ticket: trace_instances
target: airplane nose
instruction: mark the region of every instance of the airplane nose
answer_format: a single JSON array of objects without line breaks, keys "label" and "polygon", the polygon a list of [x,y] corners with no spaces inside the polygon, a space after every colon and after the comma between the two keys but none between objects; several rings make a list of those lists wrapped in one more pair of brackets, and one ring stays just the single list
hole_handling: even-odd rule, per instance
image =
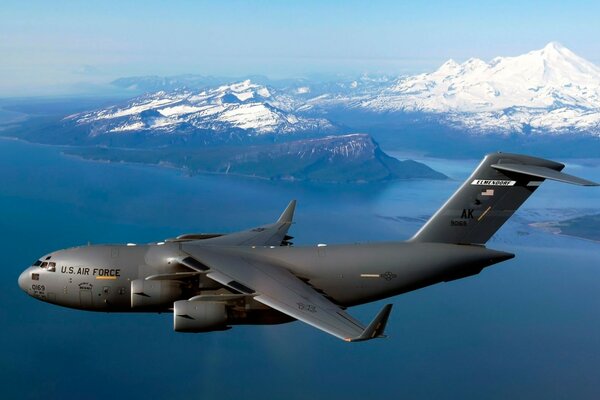
[{"label": "airplane nose", "polygon": [[21,289],[26,292],[27,292],[28,275],[29,275],[27,270],[21,273],[18,279],[18,284]]}]

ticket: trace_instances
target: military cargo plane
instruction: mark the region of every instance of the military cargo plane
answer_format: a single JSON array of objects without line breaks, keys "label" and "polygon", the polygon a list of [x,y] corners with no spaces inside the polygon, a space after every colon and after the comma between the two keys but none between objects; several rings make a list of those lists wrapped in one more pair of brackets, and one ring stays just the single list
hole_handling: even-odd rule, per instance
[{"label": "military cargo plane", "polygon": [[345,310],[349,307],[387,298],[431,285],[476,275],[486,267],[513,258],[515,254],[489,249],[484,245],[545,179],[580,185],[598,186],[593,182],[562,173],[564,164],[529,156],[505,153],[494,153],[486,156],[468,179],[410,240],[402,242],[294,247],[288,234],[296,204],[293,200],[276,222],[237,233],[186,234],[161,242],[142,245],[90,245],[52,252],[40,258],[20,275],[17,283],[27,294],[45,302],[75,309],[110,312],[172,312],[175,332],[204,332],[226,330],[235,324],[276,324],[299,320],[348,342],[356,342],[382,337],[392,306],[388,303],[366,327]]}]

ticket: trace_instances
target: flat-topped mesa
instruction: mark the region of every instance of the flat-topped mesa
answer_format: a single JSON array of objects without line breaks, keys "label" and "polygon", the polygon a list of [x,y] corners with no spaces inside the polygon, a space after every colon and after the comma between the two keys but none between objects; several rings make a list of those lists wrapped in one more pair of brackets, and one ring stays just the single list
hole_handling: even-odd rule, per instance
[{"label": "flat-topped mesa", "polygon": [[447,177],[423,164],[412,160],[400,161],[387,155],[369,134],[351,134],[339,136],[332,136],[299,140],[272,145],[255,147],[242,152],[231,158],[223,161],[220,170],[238,174],[262,176],[272,179],[305,180],[327,182],[377,182],[401,179],[446,179]]}]

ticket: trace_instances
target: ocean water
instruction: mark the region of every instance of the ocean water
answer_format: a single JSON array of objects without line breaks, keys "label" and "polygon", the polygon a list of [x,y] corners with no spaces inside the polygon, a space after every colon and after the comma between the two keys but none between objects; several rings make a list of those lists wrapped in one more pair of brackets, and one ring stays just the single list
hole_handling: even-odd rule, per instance
[{"label": "ocean water", "polygon": [[[298,199],[296,223],[291,230],[295,245],[407,239],[447,198],[480,160],[423,159],[454,179],[447,181],[412,181],[375,185],[321,185],[277,182],[210,175],[190,177],[176,170],[140,165],[96,163],[62,155],[60,149],[0,139],[0,223],[3,276],[0,282],[1,398],[120,398],[124,397],[228,399],[241,398],[285,399],[432,398],[597,398],[600,393],[600,243],[549,234],[528,226],[528,222],[547,215],[549,210],[600,210],[600,190],[546,182],[488,246],[518,254],[515,259],[487,269],[477,276],[416,291],[388,300],[395,304],[387,329],[389,338],[350,345],[298,322],[279,326],[237,327],[223,333],[181,334],[173,332],[170,314],[114,314],[83,312],[53,306],[26,296],[17,286],[17,275],[39,256],[56,249],[87,243],[156,241],[187,232],[228,232],[274,221],[290,199]],[[567,171],[600,181],[600,166],[588,160],[569,160]],[[367,323],[387,300],[350,309],[360,319]]]}]

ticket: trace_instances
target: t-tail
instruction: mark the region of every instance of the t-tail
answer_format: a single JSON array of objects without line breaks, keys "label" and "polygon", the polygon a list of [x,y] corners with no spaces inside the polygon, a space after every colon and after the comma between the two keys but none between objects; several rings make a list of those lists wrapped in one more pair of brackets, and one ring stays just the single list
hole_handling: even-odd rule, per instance
[{"label": "t-tail", "polygon": [[498,152],[486,155],[474,172],[443,206],[436,212],[411,240],[415,242],[433,242],[459,244],[485,244],[539,186],[546,179],[584,186],[598,186],[597,183],[562,173],[565,165],[553,161],[522,155]]}]

